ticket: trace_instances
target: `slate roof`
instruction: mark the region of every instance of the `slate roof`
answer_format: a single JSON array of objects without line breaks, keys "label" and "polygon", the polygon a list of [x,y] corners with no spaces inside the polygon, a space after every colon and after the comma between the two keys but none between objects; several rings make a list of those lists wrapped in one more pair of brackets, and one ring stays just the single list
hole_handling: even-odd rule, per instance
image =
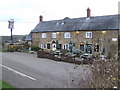
[{"label": "slate roof", "polygon": [[31,31],[28,36],[27,34],[26,38],[25,36],[25,41],[31,41],[32,40],[31,37]]},{"label": "slate roof", "polygon": [[[13,35],[13,42],[16,43],[14,42],[19,42],[19,40],[21,40],[21,42],[24,35]],[[11,38],[11,36],[1,36],[0,37],[2,37],[2,43],[10,42]]]},{"label": "slate roof", "polygon": [[67,18],[60,20],[44,21],[43,21],[39,23],[38,24],[32,31],[33,32],[55,32],[60,31],[58,32],[63,31],[73,31],[88,30],[118,30],[118,15],[108,15],[104,16],[98,16],[87,18],[86,17],[80,18],[76,18],[70,19],[72,18]]}]

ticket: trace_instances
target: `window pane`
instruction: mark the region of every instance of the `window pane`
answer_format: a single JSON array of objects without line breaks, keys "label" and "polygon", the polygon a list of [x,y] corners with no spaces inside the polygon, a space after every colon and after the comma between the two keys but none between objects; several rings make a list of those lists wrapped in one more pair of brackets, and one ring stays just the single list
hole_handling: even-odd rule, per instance
[{"label": "window pane", "polygon": [[47,44],[47,49],[50,49],[50,44]]},{"label": "window pane", "polygon": [[80,50],[83,51],[84,51],[84,45],[80,45]]},{"label": "window pane", "polygon": [[46,44],[42,44],[45,46],[42,47],[46,48]]},{"label": "window pane", "polygon": [[86,32],[86,38],[92,38],[92,32]]},{"label": "window pane", "polygon": [[68,32],[64,33],[64,38],[70,38],[70,34],[71,33]]},{"label": "window pane", "polygon": [[56,38],[56,33],[52,33],[52,38]]},{"label": "window pane", "polygon": [[46,38],[46,33],[42,33],[42,38]]}]

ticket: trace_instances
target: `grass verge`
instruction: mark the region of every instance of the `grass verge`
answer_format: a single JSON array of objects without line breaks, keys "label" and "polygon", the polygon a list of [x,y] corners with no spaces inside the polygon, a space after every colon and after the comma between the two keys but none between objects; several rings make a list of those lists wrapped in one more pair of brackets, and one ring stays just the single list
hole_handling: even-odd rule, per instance
[{"label": "grass verge", "polygon": [[1,80],[0,81],[0,89],[5,90],[9,89],[10,90],[16,90],[14,87],[7,83]]}]

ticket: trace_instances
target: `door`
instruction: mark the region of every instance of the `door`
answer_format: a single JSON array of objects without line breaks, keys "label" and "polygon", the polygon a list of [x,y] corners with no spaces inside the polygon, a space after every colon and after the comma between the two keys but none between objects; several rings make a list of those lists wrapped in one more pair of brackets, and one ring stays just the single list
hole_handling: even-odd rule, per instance
[{"label": "door", "polygon": [[52,44],[52,50],[55,51],[56,49],[56,44]]},{"label": "door", "polygon": [[92,54],[92,44],[87,44],[86,52],[90,54]]}]

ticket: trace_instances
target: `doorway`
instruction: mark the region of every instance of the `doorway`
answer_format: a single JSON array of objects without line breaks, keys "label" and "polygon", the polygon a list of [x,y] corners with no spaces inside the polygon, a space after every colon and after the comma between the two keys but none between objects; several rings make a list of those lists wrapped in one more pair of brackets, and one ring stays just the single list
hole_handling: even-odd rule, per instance
[{"label": "doorway", "polygon": [[56,44],[52,44],[52,51],[55,51],[56,49]]}]

